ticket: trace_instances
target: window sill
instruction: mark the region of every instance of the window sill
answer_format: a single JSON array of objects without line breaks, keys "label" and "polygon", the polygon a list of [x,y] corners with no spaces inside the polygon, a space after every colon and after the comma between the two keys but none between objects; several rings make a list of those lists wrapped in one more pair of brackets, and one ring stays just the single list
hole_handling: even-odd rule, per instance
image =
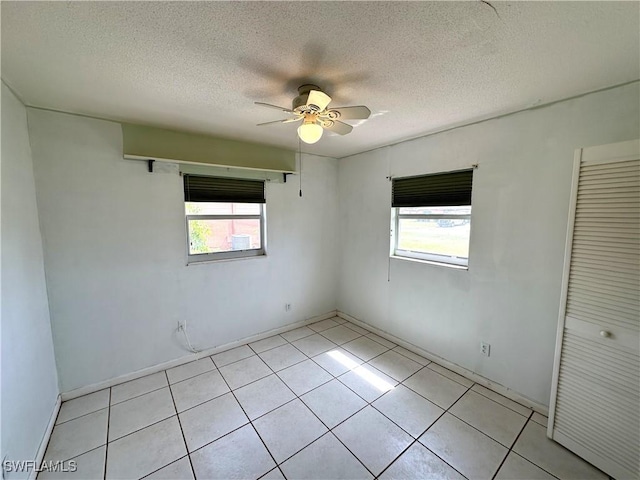
[{"label": "window sill", "polygon": [[195,261],[187,261],[186,266],[193,266],[207,264],[216,264],[221,263],[242,261],[246,260],[261,259],[266,259],[267,255],[265,252],[264,254],[258,255],[245,256],[241,257],[229,258],[214,259]]},{"label": "window sill", "polygon": [[468,271],[468,266],[452,264],[448,263],[420,259],[395,255],[391,255],[390,258],[392,259],[431,265],[436,266],[448,268],[456,270]]}]

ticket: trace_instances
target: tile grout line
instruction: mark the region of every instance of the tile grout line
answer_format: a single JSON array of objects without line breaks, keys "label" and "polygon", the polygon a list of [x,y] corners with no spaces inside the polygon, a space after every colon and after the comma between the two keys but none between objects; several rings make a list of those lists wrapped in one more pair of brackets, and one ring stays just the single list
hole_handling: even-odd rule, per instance
[{"label": "tile grout line", "polygon": [[107,467],[108,457],[109,435],[110,420],[111,400],[112,390],[110,386],[109,391],[109,400],[108,404],[107,423],[107,427],[105,443],[104,467],[103,470],[103,480],[106,480]]},{"label": "tile grout line", "polygon": [[[290,367],[286,367],[278,371],[274,371],[265,362],[265,365],[271,369],[272,373],[265,376],[259,378],[241,386],[238,387],[234,390],[237,390],[253,384],[265,379],[273,375],[275,375],[279,380],[283,382],[288,389],[291,390],[289,386],[281,379],[278,373]],[[221,377],[225,382],[225,383],[229,389],[229,391],[213,397],[180,411],[178,414],[181,414],[188,411],[203,405],[224,395],[233,391],[229,386],[221,372],[219,372]],[[145,426],[119,438],[124,438],[124,437],[141,430],[142,429],[147,427]],[[256,418],[256,419],[261,417],[280,407],[276,407],[273,409],[268,411]],[[307,360],[314,360],[308,357],[302,361],[290,366],[294,366]],[[327,383],[332,380],[329,381],[315,387],[310,391],[314,390]],[[190,378],[195,378],[206,373],[210,373],[211,371],[202,373]],[[163,420],[158,421],[146,426],[151,426]],[[147,393],[152,393],[162,389],[158,389]],[[239,361],[245,360],[252,357],[247,357]],[[144,394],[137,397],[131,398],[137,398],[147,394]],[[175,385],[181,382],[177,382],[172,385]],[[293,395],[296,395],[295,392],[292,391]],[[332,375],[329,371],[329,375]],[[166,386],[161,388],[167,388]],[[255,354],[251,356],[256,356]],[[318,366],[322,368],[319,364]],[[124,403],[123,401],[119,403]],[[309,392],[304,392],[307,393]],[[290,402],[285,402],[288,403]],[[166,417],[169,418],[171,417]]]},{"label": "tile grout line", "polygon": [[[456,375],[458,375],[467,380],[473,382],[471,387],[466,388],[472,389],[473,386],[477,385],[488,390],[496,395],[504,398],[509,401],[521,406],[531,412],[528,414],[535,413],[535,410],[507,397],[463,376],[443,366],[436,362],[425,359],[429,362],[422,367],[427,367],[432,364],[437,365],[446,370],[450,371]],[[526,417],[527,416],[511,407],[503,404],[479,391],[475,390],[471,390],[474,392],[514,412]],[[466,386],[458,381],[446,376],[439,372],[430,368],[430,370],[448,379],[466,387]],[[416,361],[396,350],[397,347],[404,348],[399,345],[390,350],[392,350],[408,359]],[[420,355],[416,354],[415,355],[420,357]]]},{"label": "tile grout line", "polygon": [[[235,428],[215,439],[199,447],[194,449],[193,451],[189,452],[187,447],[187,455],[181,457],[168,465],[183,458],[199,451],[209,446],[213,443],[226,437],[246,426],[250,425],[251,421],[247,421],[247,422]],[[158,470],[151,473],[157,472]],[[151,475],[150,473],[146,476]],[[229,393],[231,392],[226,392]]]},{"label": "tile grout line", "polygon": [[[290,459],[327,434],[332,434],[336,440],[340,442],[355,459],[362,464],[365,469],[375,478],[375,476],[363,462],[343,443],[339,437],[333,433],[333,429],[328,427],[320,418],[304,401],[299,395],[295,392],[278,376],[278,377],[293,394],[295,398],[278,407],[277,407],[269,412],[270,413],[275,410],[296,400],[300,401],[300,402],[312,415],[316,417],[319,422],[328,430],[311,442],[295,452],[284,460],[278,464],[276,461],[276,464],[278,467]],[[308,360],[310,360],[333,378],[325,382],[302,394],[305,395],[310,392],[319,388],[329,383],[334,380],[338,380],[331,373],[326,370],[320,365],[313,361],[312,358],[308,357]],[[368,404],[352,414],[347,418],[350,418],[357,413],[366,407]],[[284,472],[280,469],[280,470],[284,477]],[[339,423],[342,423],[348,419],[346,419]],[[277,376],[276,372],[273,373]],[[333,427],[334,429],[337,425]],[[367,401],[363,399],[365,402]],[[251,422],[253,423],[253,419]]]},{"label": "tile grout line", "polygon": [[[397,350],[395,349],[398,348],[403,348],[403,349],[412,353],[411,351],[399,345],[395,345],[397,346],[391,349],[391,350],[395,351],[395,352],[404,357],[414,361],[417,363],[420,363],[408,356]],[[415,355],[421,358],[424,358],[428,363],[424,365],[422,365],[423,367],[428,365],[433,362],[432,361],[425,358],[420,355],[414,353],[414,355]]]},{"label": "tile grout line", "polygon": [[[212,356],[210,357],[214,363],[216,369],[219,370],[222,368],[232,365],[251,357],[257,354],[253,353],[252,354],[234,361],[218,366],[213,359]],[[240,346],[246,346],[250,348],[247,344]],[[240,347],[235,347],[238,348]],[[178,383],[180,382],[175,382]]]},{"label": "tile grout line", "polygon": [[[471,387],[465,387],[468,389],[456,399],[447,409],[443,409],[443,411],[434,422],[433,422],[419,435],[415,438],[414,442],[410,445],[397,457],[394,460],[391,464],[387,466],[386,470],[398,460],[402,454],[404,454],[410,447],[416,443],[423,447],[444,463],[457,472],[465,478],[469,478],[465,475],[439,455],[421,442],[419,440],[423,435],[429,431],[436,423],[440,419],[471,389]],[[413,392],[418,395],[442,409],[443,408],[428,399],[417,392]],[[410,387],[404,386],[408,389]],[[426,369],[426,366],[422,367]]]},{"label": "tile grout line", "polygon": [[[438,419],[439,419],[447,413],[463,423],[468,426],[485,436],[499,445],[503,447],[508,449],[507,456],[511,449],[511,448],[503,444],[499,441],[468,422],[449,411],[459,401],[470,391],[477,393],[476,391],[472,390],[472,387],[477,384],[475,383],[470,387],[466,387],[467,389],[453,404],[448,407]],[[528,417],[521,414],[520,415],[526,419],[524,424],[515,440],[513,442],[512,446],[513,446],[524,429],[528,422],[530,417],[535,413],[531,411]],[[507,408],[509,408],[499,403],[494,401],[497,405]],[[491,398],[485,397],[489,400],[493,400]],[[431,428],[435,423],[434,423],[428,428]],[[431,452],[433,453],[437,456],[436,452]],[[426,431],[421,434],[423,436]],[[420,395],[417,391],[416,394]],[[505,458],[506,460],[506,455],[503,461],[503,463]],[[518,412],[513,411],[517,414]],[[429,447],[424,446],[427,448]],[[434,372],[437,373],[439,372]],[[425,398],[427,397],[422,397]]]},{"label": "tile grout line", "polygon": [[[405,430],[393,420],[373,405],[373,402],[369,405],[381,414],[399,428],[406,433],[412,438],[412,442],[395,457],[380,473],[376,478],[378,478],[387,470],[408,450],[415,444],[417,443],[431,451],[419,441],[419,438],[431,428],[446,412],[443,408],[443,411],[422,433],[415,437],[411,434]],[[424,397],[421,397],[433,404],[442,409],[442,408],[437,405]],[[442,459],[441,460],[455,470],[458,471],[455,468]],[[386,395],[386,393],[378,397],[375,401],[376,401]],[[433,452],[432,452],[436,457],[441,458]]]},{"label": "tile grout line", "polygon": [[[332,379],[327,380],[307,391],[302,394],[303,395],[317,389],[330,382],[335,378],[330,378]],[[296,397],[300,396],[287,384],[285,380],[280,377],[277,373],[274,373],[278,378],[281,381],[289,388]],[[313,363],[317,366],[321,368],[323,368],[313,362],[311,363]],[[330,373],[325,371],[327,374],[331,375]],[[312,359],[307,359],[310,360]]]},{"label": "tile grout line", "polygon": [[[342,343],[348,343],[350,342],[358,339],[365,335],[350,329],[350,328],[345,325],[338,325],[338,327],[343,326],[349,330],[350,330],[358,335],[358,336],[354,338]],[[337,344],[338,343],[321,333],[326,332],[332,328],[325,330],[321,332],[317,332],[325,338]],[[334,328],[338,328],[336,327],[331,327]]]},{"label": "tile grout line", "polygon": [[495,472],[491,478],[491,480],[494,480],[496,476],[504,464],[504,463],[511,452],[516,443],[529,422],[530,419],[533,414],[533,412],[531,412],[524,424],[520,430],[520,431],[514,440],[511,446],[509,447],[507,452]]},{"label": "tile grout line", "polygon": [[[444,413],[448,413],[454,417],[472,428],[482,434],[486,436],[495,442],[509,450],[508,454],[515,443],[535,412],[531,408],[528,417],[500,403],[495,400],[483,395],[475,390],[473,390],[473,386],[478,385],[475,381],[470,387],[466,387],[467,389],[450,407],[446,409]],[[502,407],[507,409],[523,417],[526,419],[519,433],[514,441],[510,447],[501,443],[501,442],[481,430],[453,413],[449,411],[454,405],[466,395],[470,391],[482,396],[487,399]],[[433,370],[431,370],[438,374],[440,373]],[[449,378],[441,374],[440,375],[444,377]],[[455,382],[455,380],[449,379],[450,380]],[[421,395],[417,392],[414,392],[419,395]],[[411,387],[406,386],[407,389]]]},{"label": "tile grout line", "polygon": [[[256,353],[257,356],[271,369],[273,373],[278,374],[276,373],[287,369],[305,361],[312,358],[306,354],[294,345],[290,343],[287,345],[289,345],[304,356],[306,358],[300,361],[279,369],[280,370],[274,370],[274,368],[269,365],[265,359],[260,356],[260,354]],[[282,345],[278,347],[275,348],[279,348],[286,345]],[[263,353],[265,352],[260,352]],[[321,352],[324,353],[326,352]],[[237,387],[240,388],[242,387]]]},{"label": "tile grout line", "polygon": [[[472,381],[461,375],[460,375],[453,371],[442,366],[435,362],[430,362],[427,366],[429,369],[455,382],[468,388],[472,388],[477,382]],[[455,376],[461,377],[471,383],[471,386],[466,385],[460,381],[450,377],[445,374],[438,371],[430,366],[435,365],[451,373]]]},{"label": "tile grout line", "polygon": [[[78,453],[71,457],[61,459],[55,459],[62,461],[63,463],[77,458],[88,453],[98,449],[99,448],[106,447],[107,443],[104,443],[85,451]],[[99,410],[105,410],[107,407],[104,408]],[[38,472],[38,476],[40,473],[44,473],[42,472]],[[45,456],[46,454],[46,449],[45,451]],[[98,412],[94,412],[92,413],[96,413]],[[106,452],[105,455],[106,457]]]},{"label": "tile grout line", "polygon": [[[386,415],[381,411],[376,408],[373,403],[381,398],[387,394],[391,389],[370,402],[365,399],[363,399],[366,403],[366,405],[342,421],[334,427],[334,429],[348,420],[354,416],[368,406],[370,406],[377,412],[384,416],[388,420],[403,431],[409,435],[412,439],[409,445],[396,456],[393,459],[378,475],[379,476],[374,475],[374,478],[378,478],[385,471],[403,455],[411,446],[417,442],[424,447],[420,442],[418,442],[418,438],[421,436],[442,417],[447,411],[443,409],[443,412],[439,415],[437,419],[428,426],[418,437],[415,437],[405,430],[393,420]],[[416,392],[413,392],[432,404],[433,402],[421,395]],[[454,467],[450,465],[443,459],[440,459],[445,463],[455,470],[458,471]],[[440,458],[435,452],[431,452],[437,457]],[[351,390],[348,385],[342,384]],[[344,446],[353,454],[346,445]],[[460,398],[466,394],[466,390],[465,393],[460,396]],[[433,404],[440,408],[441,408],[438,404]],[[399,382],[398,385],[402,385],[402,382]],[[356,392],[352,390],[355,394],[359,396]],[[467,387],[467,391],[471,388]],[[406,385],[405,388],[409,388]],[[340,439],[336,435],[336,438]],[[419,372],[422,368],[418,370]],[[456,400],[454,404],[458,401]],[[347,373],[349,372],[345,372],[345,374]],[[430,451],[427,447],[425,447]],[[338,378],[335,379],[339,380]]]},{"label": "tile grout line", "polygon": [[263,479],[269,474],[275,470],[278,470],[284,479],[287,480],[284,474],[277,464],[275,465],[277,466],[267,472],[263,475],[257,478],[259,479],[256,480],[261,480]]},{"label": "tile grout line", "polygon": [[[443,409],[443,411],[421,434],[414,438],[414,441],[397,456],[380,474],[381,475],[406,452],[410,447],[416,443],[425,448],[444,463],[464,477],[467,478],[465,475],[444,459],[421,442],[419,440],[431,427],[447,413],[457,418],[448,411],[470,391],[475,383],[468,387],[460,384],[466,388],[465,392],[460,395],[447,409]],[[441,407],[432,401],[411,389],[407,386],[400,382],[405,388],[409,388],[411,391],[433,404],[442,409]],[[495,439],[477,429],[463,420],[459,419],[468,425],[492,440],[496,441]],[[411,436],[413,436],[390,418],[388,419]],[[370,404],[374,408],[387,418],[388,418],[384,413],[376,408],[374,404]],[[407,378],[407,379],[416,374],[427,366],[425,366]],[[448,380],[455,381],[450,379]]]},{"label": "tile grout line", "polygon": [[[465,420],[452,413],[447,410],[445,413],[447,413],[456,419],[462,422],[473,429],[487,437],[492,440],[499,445],[507,449],[511,448],[502,443],[488,434],[484,432],[478,428],[473,425],[469,423]],[[528,423],[528,420],[525,420],[524,426]],[[523,416],[525,419],[528,418]]]},{"label": "tile grout line", "polygon": [[[533,462],[517,452],[510,449],[510,453],[512,453],[528,463],[535,466],[549,475],[554,478],[560,480],[560,477],[559,477]],[[611,480],[617,480],[610,477],[608,478]]]},{"label": "tile grout line", "polygon": [[[503,444],[499,441],[468,422],[462,418],[459,417],[450,411],[452,407],[465,396],[469,391],[473,391],[475,393],[479,393],[472,389],[476,384],[475,383],[469,387],[466,387],[467,389],[451,406],[446,409],[444,413],[448,413],[455,418],[459,420],[480,433],[502,446],[509,449],[509,447]],[[528,417],[512,410],[496,401],[489,398],[490,397],[484,397],[492,401],[498,405],[508,409],[518,414],[526,419],[524,424],[520,432],[524,429],[530,418],[533,414],[533,411],[530,412]],[[514,441],[514,445],[517,439],[520,435],[519,433]],[[437,373],[439,372],[434,372]],[[447,378],[449,377],[444,377]],[[411,387],[406,387],[409,388]],[[417,393],[419,392],[414,392]],[[425,398],[427,397],[422,397]]]},{"label": "tile grout line", "polygon": [[[259,354],[252,345],[252,344],[259,343],[272,338],[279,337],[286,343],[288,343],[286,339],[279,334],[277,334],[270,337],[267,337],[263,339],[258,341],[245,344],[246,345],[250,348],[257,354]],[[279,347],[284,345],[285,344],[281,344],[274,347],[270,347],[260,352],[261,353],[272,350]]]},{"label": "tile grout line", "polygon": [[[312,442],[302,448],[281,463],[283,463],[299,453],[313,443],[329,433],[333,435],[347,450],[363,467],[375,477],[373,473],[342,441],[333,431],[336,427],[355,415],[368,406],[367,401],[363,399],[366,404],[355,412],[332,428],[329,427],[306,403],[303,399],[294,392],[293,392],[296,397],[322,424],[328,430],[326,432]],[[338,380],[330,372],[326,372],[334,378],[304,393],[303,396],[329,383],[334,380]],[[317,365],[321,368],[323,366]],[[360,397],[356,394],[360,398]]]},{"label": "tile grout line", "polygon": [[[216,366],[211,357],[212,356],[207,356],[197,360],[168,369],[164,370],[166,374],[167,381],[169,385],[180,383],[210,372],[214,370],[218,370],[217,366]],[[208,359],[213,366],[213,368],[194,374],[173,382],[169,378],[168,371],[171,370],[200,362],[205,359]]]},{"label": "tile grout line", "polygon": [[[178,413],[171,415],[168,417],[158,420],[143,427],[137,429],[118,438],[109,443],[112,443],[118,441],[131,435],[138,432],[174,417],[178,417],[179,421],[179,415],[187,411],[197,407],[214,400],[218,399],[223,396],[229,394],[234,391],[230,389],[230,390],[188,409],[186,409]],[[248,422],[242,425],[207,443],[195,449],[191,452],[189,454],[197,451],[224,437],[225,437],[246,425],[253,422],[253,420],[250,420],[247,415]],[[290,400],[255,418],[254,420],[261,418],[279,408],[287,404],[292,402],[298,398],[294,392],[292,392],[295,398],[293,398]],[[104,444],[90,450],[88,451],[92,451],[105,445]],[[156,470],[144,476],[152,475],[151,473],[155,473],[157,470]],[[254,383],[267,377],[262,377],[262,378],[251,383]],[[88,452],[84,452],[72,458],[82,455]],[[173,463],[184,457],[180,457],[173,462],[169,464]],[[329,382],[325,382],[325,383],[314,388],[315,389]],[[240,407],[244,410],[244,409],[240,403]],[[290,389],[286,384],[284,385]],[[161,467],[159,470],[165,467]],[[272,374],[267,376],[274,375]],[[165,465],[166,466],[170,464]]]},{"label": "tile grout line", "polygon": [[532,461],[517,452],[513,450],[513,448],[524,431],[527,425],[532,422],[537,425],[541,425],[531,419],[531,418],[535,412],[532,412],[527,421],[516,438],[513,444],[509,450],[509,453],[513,452],[514,455],[516,455],[529,463],[530,463],[551,476],[559,480],[559,477]]},{"label": "tile grout line", "polygon": [[[68,462],[86,454],[93,452],[101,448],[106,447],[106,443],[92,448],[79,454],[73,456],[64,460],[62,460],[63,463]],[[44,470],[40,472],[38,472],[38,477],[42,472],[43,474]],[[106,454],[105,452],[105,456],[106,458]]]},{"label": "tile grout line", "polygon": [[92,411],[78,416],[57,424],[55,424],[55,428],[56,427],[60,425],[64,425],[72,421],[83,418],[90,415],[94,414],[102,410],[104,410],[110,408],[109,404],[107,406],[100,408],[97,409]]},{"label": "tile grout line", "polygon": [[[169,383],[169,390],[172,400],[176,414],[176,417],[178,421],[183,440],[183,441],[193,476],[196,478],[195,471],[189,453],[189,449],[179,415],[177,407],[169,381],[167,370],[165,370],[164,372],[168,383]],[[175,461],[165,465],[156,471],[169,465],[178,460],[173,460]]]},{"label": "tile grout line", "polygon": [[139,432],[149,427],[150,427],[174,417],[175,416],[177,417],[178,414],[173,414],[169,416],[153,422],[143,427],[138,428],[135,430],[130,432],[107,443],[114,443],[119,441],[131,435]]},{"label": "tile grout line", "polygon": [[157,469],[145,475],[138,480],[142,480],[147,478],[165,468],[176,463],[181,460],[189,456],[187,455],[189,454],[182,456],[173,461],[166,465]]},{"label": "tile grout line", "polygon": [[[149,424],[134,430],[111,440],[107,443],[113,443],[134,433],[136,433],[150,426],[155,425],[174,416],[178,415],[176,407],[176,413],[172,414],[160,419],[156,420]],[[166,388],[170,394],[173,401],[173,395],[169,385],[161,389],[155,390],[148,393],[155,393],[161,390]],[[127,402],[121,402],[115,405],[120,405]],[[216,396],[211,399],[212,400],[219,397],[220,395]],[[141,396],[133,398],[136,399],[141,397],[145,395],[141,395]],[[174,404],[175,409],[175,401]]]},{"label": "tile grout line", "polygon": [[[476,390],[471,390],[475,393],[484,397],[485,398],[490,400],[518,414],[523,416],[529,418],[528,416],[523,414],[512,408],[499,402],[492,398]],[[530,411],[528,415],[532,416],[533,413],[537,413],[532,409],[501,395],[498,393],[488,389],[486,389],[497,395],[499,395],[510,401],[522,406]],[[477,383],[474,383],[474,387],[476,385],[485,388],[487,388]],[[533,421],[536,423],[538,422]]]},{"label": "tile grout line", "polygon": [[[136,399],[145,395],[152,393],[167,387],[170,385],[168,383],[167,385],[163,385],[162,387],[152,389],[141,394],[133,396],[124,400],[113,403],[113,405],[110,404],[109,407],[110,409],[113,406],[122,404],[130,400]],[[160,373],[162,372],[158,372],[156,373]],[[209,372],[205,372],[203,373],[207,373]],[[143,378],[145,377],[140,377]]]},{"label": "tile grout line", "polygon": [[[221,372],[221,378],[222,376],[223,380],[229,389],[229,393],[231,393],[232,394],[234,399],[240,408],[247,419],[248,423],[241,426],[234,430],[235,431],[247,425],[250,425],[253,430],[258,437],[277,468],[279,464],[278,463],[272,453],[268,448],[265,442],[261,436],[247,413],[242,405],[237,398],[235,394],[233,388],[232,390],[230,386],[226,379]],[[209,445],[219,440],[230,433],[232,432],[230,432],[225,435],[208,443],[207,445]],[[268,471],[264,473],[264,474],[260,476],[262,477],[274,469],[269,469]],[[272,372],[272,374],[275,373],[266,363],[265,364]],[[249,348],[253,351],[253,350],[250,346]],[[267,377],[263,377],[261,378],[265,378]],[[237,388],[241,388],[243,387],[239,387]],[[203,447],[200,448],[204,448],[204,445]],[[286,480],[286,476],[285,479]]]},{"label": "tile grout line", "polygon": [[[288,343],[292,343],[295,341],[305,338],[314,334],[318,332],[312,331],[314,330],[308,329],[311,330],[313,333],[297,338],[294,340],[293,341],[289,340],[281,334],[279,335],[282,336]],[[284,332],[282,333],[287,333],[298,329],[293,329],[295,330],[289,330],[288,332]],[[302,327],[298,327],[301,328],[309,328],[308,326],[304,326]]]}]

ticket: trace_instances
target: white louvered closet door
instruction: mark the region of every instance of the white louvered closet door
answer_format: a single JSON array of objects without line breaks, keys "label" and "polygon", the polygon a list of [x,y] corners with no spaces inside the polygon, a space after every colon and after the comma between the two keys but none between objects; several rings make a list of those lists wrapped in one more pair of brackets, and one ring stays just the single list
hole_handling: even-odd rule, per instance
[{"label": "white louvered closet door", "polygon": [[640,140],[583,149],[576,152],[573,192],[565,259],[565,267],[548,431],[549,436],[618,480],[640,477],[640,250]]}]

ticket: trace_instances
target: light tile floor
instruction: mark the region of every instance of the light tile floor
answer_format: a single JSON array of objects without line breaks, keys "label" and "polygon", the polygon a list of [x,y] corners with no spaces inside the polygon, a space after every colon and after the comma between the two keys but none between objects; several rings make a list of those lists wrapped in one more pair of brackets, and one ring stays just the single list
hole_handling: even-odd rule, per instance
[{"label": "light tile floor", "polygon": [[345,479],[605,479],[609,477],[544,436],[547,418],[358,326],[335,317],[85,396],[63,403],[44,460],[76,461],[76,473],[42,472],[38,478],[77,479]]}]

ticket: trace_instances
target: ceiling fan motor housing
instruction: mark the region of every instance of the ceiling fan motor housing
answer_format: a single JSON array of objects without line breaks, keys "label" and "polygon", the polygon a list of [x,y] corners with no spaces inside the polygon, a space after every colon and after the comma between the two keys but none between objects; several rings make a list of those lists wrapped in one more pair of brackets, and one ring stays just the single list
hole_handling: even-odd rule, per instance
[{"label": "ceiling fan motor housing", "polygon": [[321,91],[320,87],[316,85],[310,84],[306,84],[299,87],[298,90],[299,95],[293,99],[292,105],[292,109],[298,113],[302,113],[309,112],[307,113],[318,112],[322,109],[315,105],[307,105],[310,90],[316,90]]}]

